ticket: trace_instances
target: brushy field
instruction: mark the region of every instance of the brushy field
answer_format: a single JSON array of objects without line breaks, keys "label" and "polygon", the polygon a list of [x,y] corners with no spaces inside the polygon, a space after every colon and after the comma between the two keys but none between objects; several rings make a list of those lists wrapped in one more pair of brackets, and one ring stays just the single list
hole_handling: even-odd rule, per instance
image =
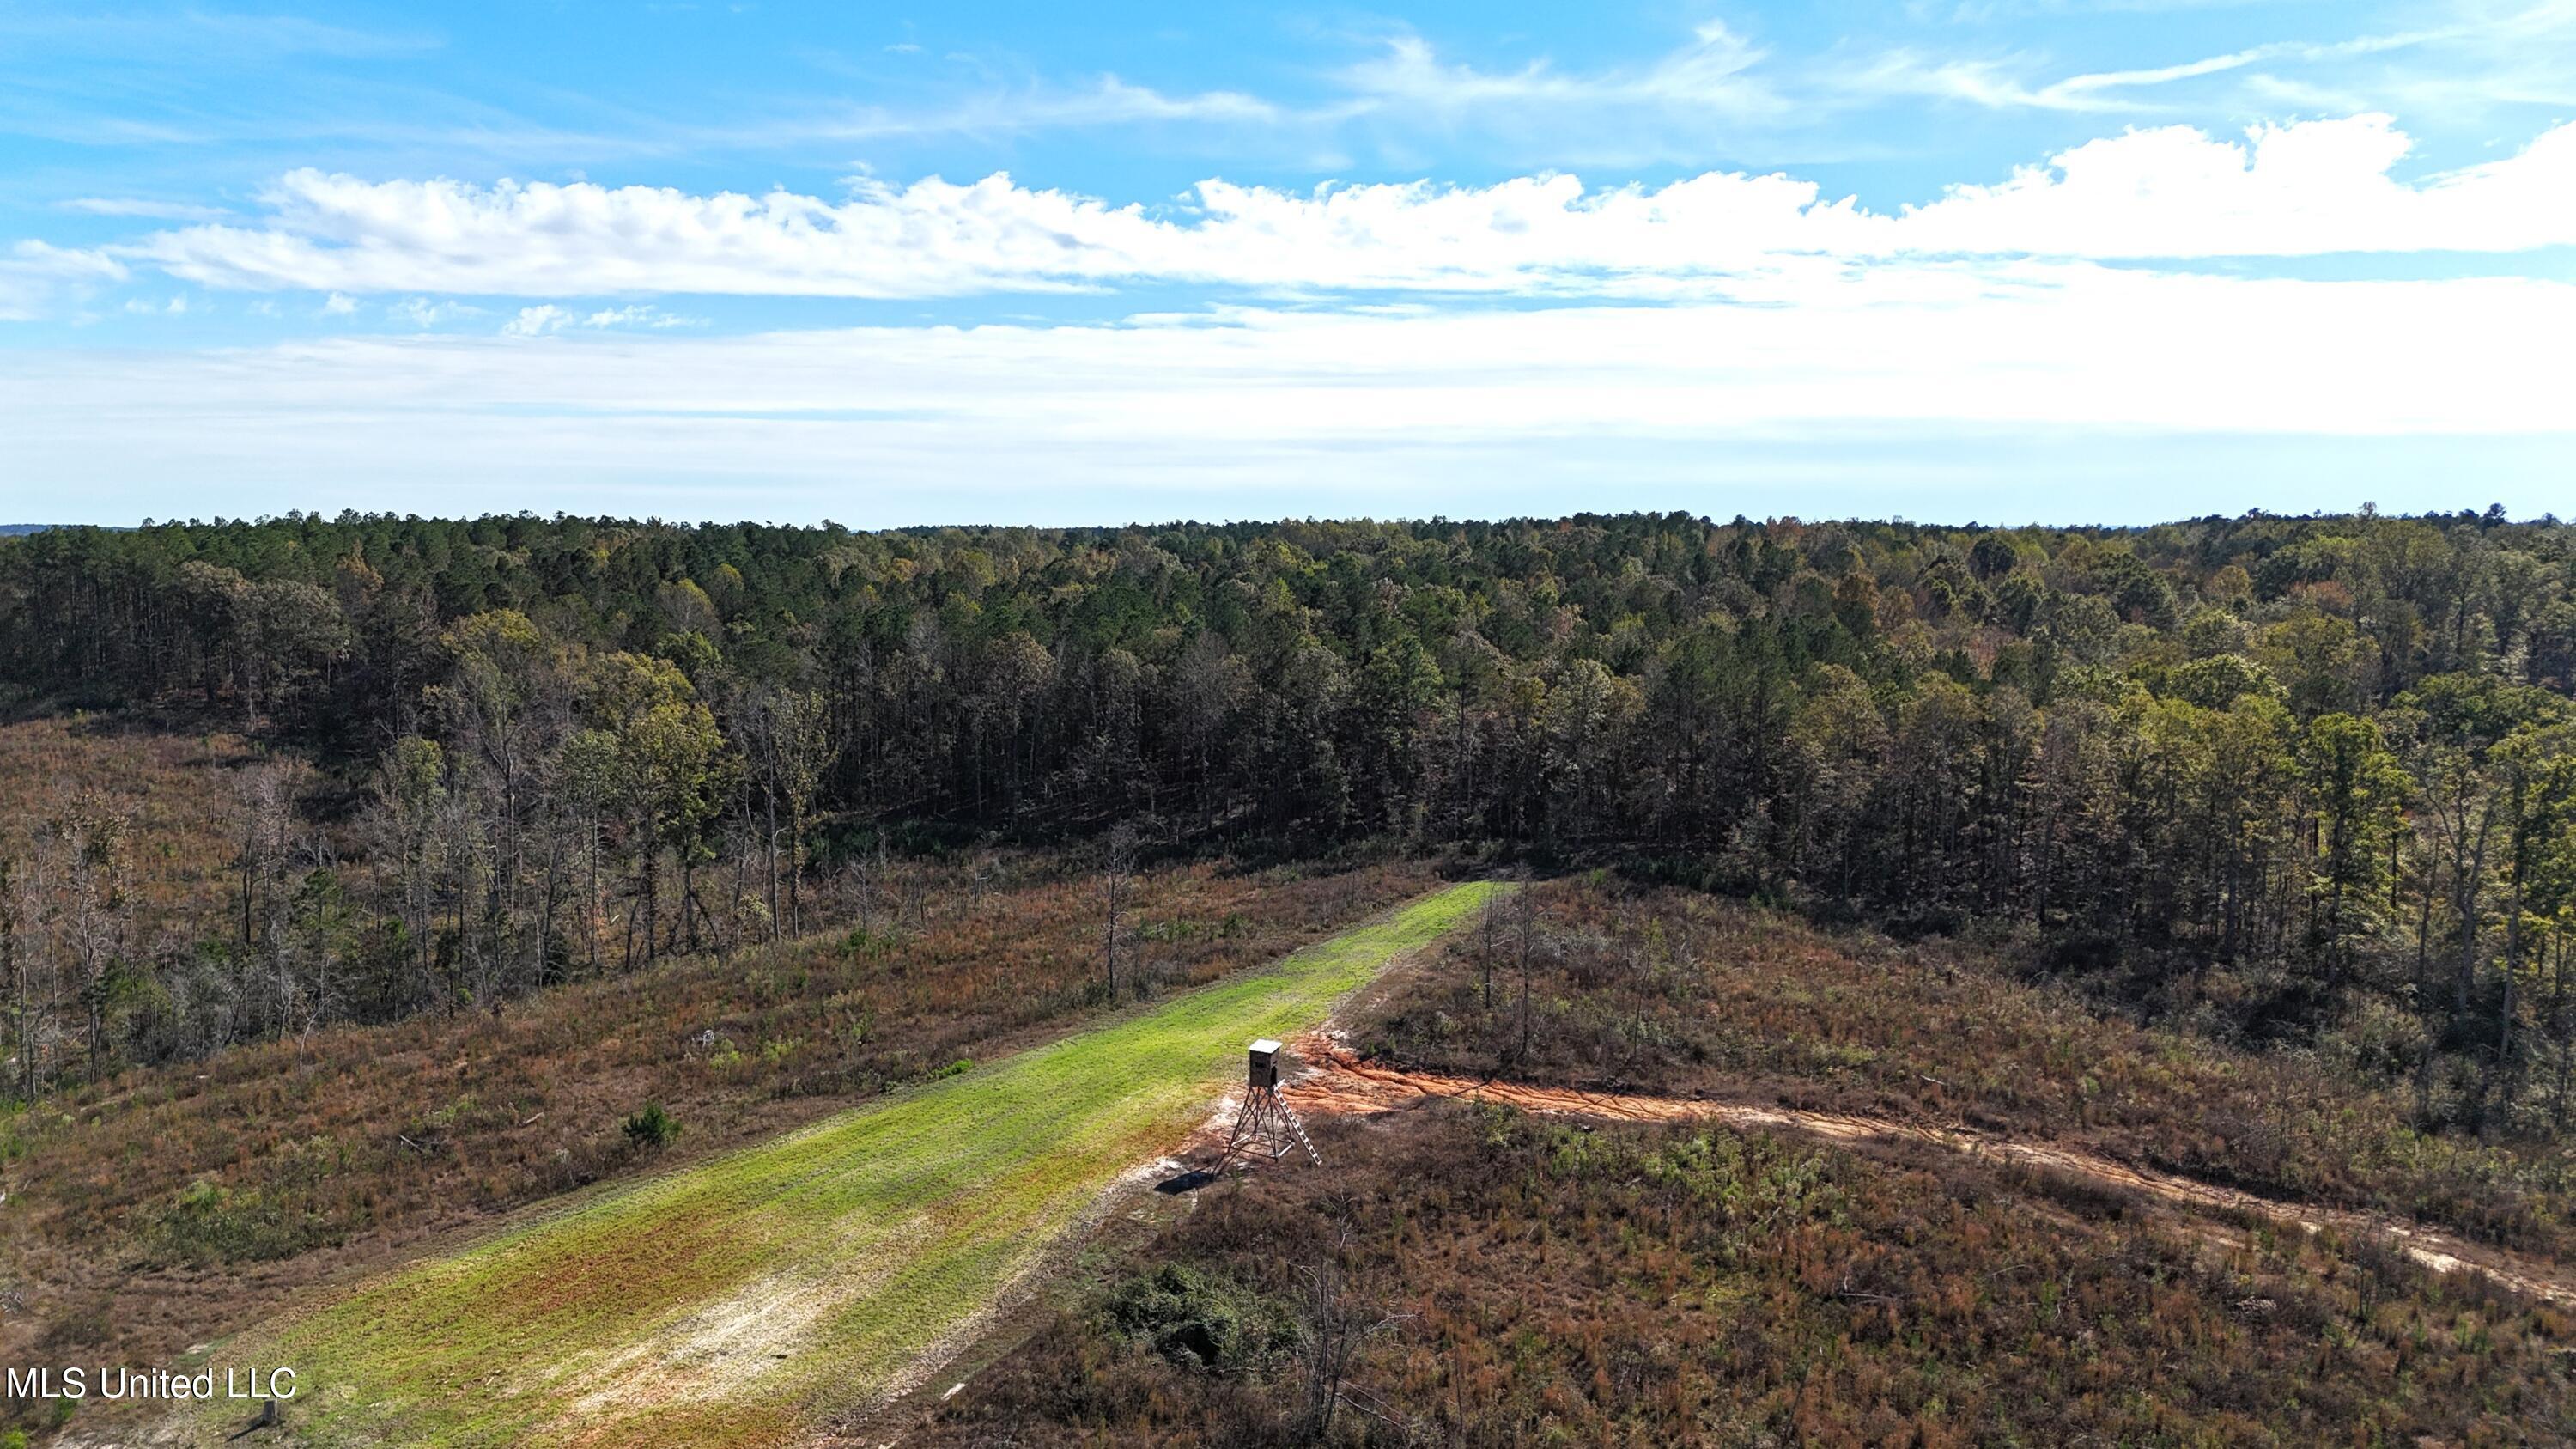
[{"label": "brushy field", "polygon": [[1315,1132],[1332,1170],[1264,1173],[1202,1192],[1198,1206],[957,1396],[907,1446],[1127,1446],[1672,1446],[2446,1445],[2566,1444],[2576,1437],[2576,1385],[2563,1367],[2576,1316],[2464,1274],[2437,1277],[2379,1246],[2254,1222],[2184,1222],[2083,1182],[2018,1175],[1932,1148],[1866,1154],[1704,1125],[1588,1127],[1457,1102],[1378,1118],[1323,1120]]},{"label": "brushy field", "polygon": [[[2413,1130],[2404,1086],[2358,1020],[2307,1052],[2235,1050],[2192,1032],[2152,1029],[2093,1013],[2076,994],[2025,978],[1988,953],[1959,941],[1898,942],[1869,930],[1825,931],[1789,915],[1703,894],[1596,877],[1555,880],[1533,889],[1527,1028],[1523,1027],[1518,919],[1460,934],[1353,1027],[1355,1046],[1395,1063],[1447,1073],[1852,1112],[1976,1128],[2062,1144],[2279,1198],[2411,1217],[2493,1243],[2562,1258],[2576,1255],[2576,1154],[2548,1143],[2495,1143]],[[1487,954],[1494,958],[1491,1006],[1483,989]]]},{"label": "brushy field", "polygon": [[0,724],[0,854],[28,861],[48,853],[42,837],[52,822],[87,804],[127,824],[134,841],[129,889],[134,901],[138,941],[156,950],[229,925],[225,908],[238,892],[233,876],[241,773],[260,759],[241,738],[230,734],[177,735],[133,727],[111,720],[48,717]]},{"label": "brushy field", "polygon": [[1294,953],[1276,963],[990,1065],[970,1068],[767,1143],[606,1193],[461,1252],[385,1277],[308,1316],[247,1335],[217,1352],[297,1366],[308,1392],[296,1402],[297,1431],[314,1441],[495,1444],[578,1441],[728,1445],[776,1443],[880,1392],[924,1350],[964,1328],[1126,1169],[1168,1147],[1200,1117],[1249,1038],[1309,1026],[1396,954],[1423,946],[1473,915],[1492,886],[1467,883],[1412,902],[1388,918]]}]

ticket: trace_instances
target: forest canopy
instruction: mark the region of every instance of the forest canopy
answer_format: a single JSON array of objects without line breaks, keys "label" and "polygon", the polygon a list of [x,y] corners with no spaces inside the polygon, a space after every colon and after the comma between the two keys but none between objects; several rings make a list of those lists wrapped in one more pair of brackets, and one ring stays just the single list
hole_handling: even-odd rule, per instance
[{"label": "forest canopy", "polygon": [[2413,1090],[2424,1125],[2552,1134],[2566,1121],[2576,1010],[2564,990],[2576,899],[2576,529],[2485,513],[2403,517],[2212,517],[2142,529],[1960,527],[1640,515],[1534,520],[855,530],[520,516],[454,521],[357,515],[53,530],[0,542],[0,677],[17,714],[101,712],[248,736],[267,756],[244,785],[231,917],[154,939],[117,919],[117,876],[143,842],[103,803],[56,810],[10,859],[19,1091],[315,1020],[383,1019],[800,928],[800,884],[878,852],[1028,843],[1278,858],[1352,851],[1452,851],[1595,864],[1909,930],[1986,935],[2123,1008],[2251,1044],[2294,1044]]}]

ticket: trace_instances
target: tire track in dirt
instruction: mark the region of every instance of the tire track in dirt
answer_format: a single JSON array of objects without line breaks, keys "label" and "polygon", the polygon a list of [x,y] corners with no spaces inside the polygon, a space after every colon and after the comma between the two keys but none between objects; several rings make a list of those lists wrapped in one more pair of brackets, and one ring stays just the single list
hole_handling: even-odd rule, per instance
[{"label": "tire track in dirt", "polygon": [[2386,1239],[2409,1259],[2437,1273],[2467,1271],[2535,1297],[2576,1306],[2576,1273],[2551,1261],[2481,1244],[2379,1214],[2290,1203],[2169,1173],[2140,1168],[2082,1150],[2006,1138],[1962,1128],[1932,1126],[1876,1117],[1734,1103],[1598,1092],[1404,1070],[1365,1060],[1331,1035],[1309,1032],[1291,1044],[1304,1071],[1281,1091],[1297,1112],[1307,1115],[1367,1115],[1399,1110],[1442,1098],[1498,1103],[1538,1114],[1627,1122],[1713,1121],[1741,1130],[1785,1131],[1836,1143],[1907,1141],[1934,1145],[1987,1161],[2084,1178],[2168,1207],[2199,1213],[2254,1213],[2316,1233],[2330,1227],[2345,1234]]}]

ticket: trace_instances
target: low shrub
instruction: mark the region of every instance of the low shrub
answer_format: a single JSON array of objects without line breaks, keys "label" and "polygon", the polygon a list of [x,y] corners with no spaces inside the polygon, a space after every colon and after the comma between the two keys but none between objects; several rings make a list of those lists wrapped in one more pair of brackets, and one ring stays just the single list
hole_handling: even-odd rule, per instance
[{"label": "low shrub", "polygon": [[1231,1368],[1264,1361],[1296,1346],[1295,1324],[1285,1311],[1230,1279],[1204,1272],[1183,1262],[1168,1262],[1128,1278],[1109,1292],[1099,1310],[1103,1325],[1119,1338],[1148,1347],[1184,1367]]},{"label": "low shrub", "polygon": [[657,1101],[647,1104],[640,1112],[626,1119],[623,1124],[623,1131],[630,1144],[643,1151],[661,1151],[680,1135],[680,1125]]},{"label": "low shrub", "polygon": [[339,1237],[328,1222],[317,1214],[295,1210],[276,1192],[230,1188],[210,1178],[197,1180],[153,1216],[141,1237],[145,1258],[156,1267],[177,1264],[201,1266],[228,1261],[264,1261],[283,1258]]}]

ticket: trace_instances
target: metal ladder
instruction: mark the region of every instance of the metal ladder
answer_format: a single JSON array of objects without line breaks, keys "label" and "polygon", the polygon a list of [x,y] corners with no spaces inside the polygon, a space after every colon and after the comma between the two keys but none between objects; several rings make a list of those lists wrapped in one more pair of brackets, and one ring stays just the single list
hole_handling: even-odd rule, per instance
[{"label": "metal ladder", "polygon": [[1282,1098],[1277,1098],[1274,1092],[1277,1107],[1296,1143],[1305,1149],[1314,1165],[1322,1166],[1321,1156],[1308,1135],[1300,1119]]}]

